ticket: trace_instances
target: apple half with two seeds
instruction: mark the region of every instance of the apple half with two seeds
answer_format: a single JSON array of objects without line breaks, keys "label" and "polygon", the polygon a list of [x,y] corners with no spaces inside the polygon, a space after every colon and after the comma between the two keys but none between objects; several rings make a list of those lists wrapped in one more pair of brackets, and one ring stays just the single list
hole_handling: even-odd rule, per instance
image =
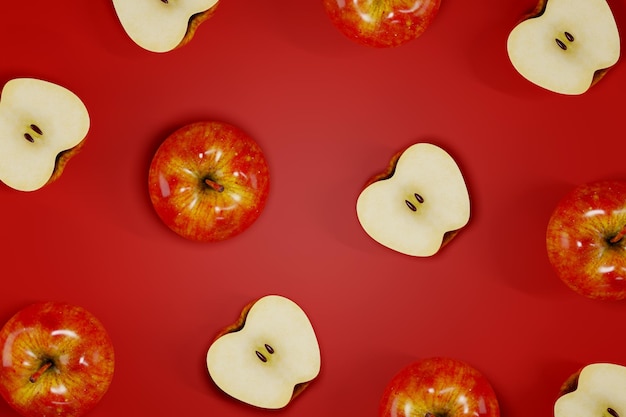
[{"label": "apple half with two seeds", "polygon": [[418,143],[395,155],[392,159],[386,171],[370,180],[358,197],[356,207],[358,219],[365,232],[376,241],[391,249],[404,254],[423,257],[434,255],[446,244],[468,223],[470,216],[470,201],[466,183],[456,162],[446,151],[435,145],[427,143]]},{"label": "apple half with two seeds", "polygon": [[315,332],[305,312],[295,303],[287,298],[276,295],[269,295],[259,299],[245,307],[238,321],[220,332],[207,352],[207,369],[212,379],[221,390],[232,397],[250,405],[266,409],[279,409],[289,404],[295,396],[299,395],[319,373],[321,364],[320,350]]},{"label": "apple half with two seeds", "polygon": [[626,367],[610,363],[595,363],[587,365],[567,379],[561,388],[560,394],[554,405],[554,417],[587,417],[591,416],[614,417],[623,417],[626,413]]},{"label": "apple half with two seeds", "polygon": [[540,0],[534,12],[527,18],[521,21],[509,34],[507,44],[509,58],[515,68],[524,78],[541,87],[554,92],[569,95],[576,95],[584,93],[594,84],[618,61],[620,54],[620,39],[617,26],[612,12],[606,0]]},{"label": "apple half with two seeds", "polygon": [[218,0],[113,0],[113,4],[119,20],[127,35],[139,46],[146,50],[159,53],[168,52],[184,45],[192,39],[199,25],[213,15],[218,4]]},{"label": "apple half with two seeds", "polygon": [[89,114],[82,100],[68,89],[50,82],[33,78],[17,78],[6,82],[0,97],[0,180],[11,188],[22,191],[34,191],[58,179],[63,171],[67,163],[81,148],[89,130],[90,124]]}]

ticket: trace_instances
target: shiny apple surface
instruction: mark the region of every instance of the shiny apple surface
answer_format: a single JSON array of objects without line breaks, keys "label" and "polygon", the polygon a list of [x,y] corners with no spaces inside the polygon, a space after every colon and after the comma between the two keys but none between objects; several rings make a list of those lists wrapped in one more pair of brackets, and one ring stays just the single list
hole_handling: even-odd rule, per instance
[{"label": "shiny apple surface", "polygon": [[558,203],[552,214],[547,227],[546,240],[548,257],[558,276],[569,288],[584,296],[595,299],[620,300],[626,298],[626,183],[619,181],[597,181],[576,187]]},{"label": "shiny apple surface", "polygon": [[440,0],[356,0],[352,1],[336,0],[323,0],[324,7],[333,24],[345,35],[355,41],[365,45],[376,47],[393,47],[398,46],[417,38],[429,27],[437,14],[440,6]]},{"label": "shiny apple surface", "polygon": [[47,302],[30,305],[17,313],[0,329],[0,394],[20,414],[30,417],[81,416],[95,406],[105,394],[113,378],[115,359],[113,345],[104,327],[91,313],[80,307],[63,303]]},{"label": "shiny apple surface", "polygon": [[381,400],[379,412],[380,417],[435,417],[439,416],[456,417],[496,417],[500,415],[499,406],[495,392],[486,377],[476,369],[464,362],[455,359],[442,357],[436,357],[419,360],[407,366],[394,376],[385,389]]},{"label": "shiny apple surface", "polygon": [[154,207],[161,220],[176,233],[190,240],[207,242],[224,240],[240,233],[249,227],[260,215],[265,205],[269,191],[269,169],[262,150],[256,142],[237,127],[222,122],[197,122],[178,129],[161,144],[152,161],[149,172],[149,193]]}]

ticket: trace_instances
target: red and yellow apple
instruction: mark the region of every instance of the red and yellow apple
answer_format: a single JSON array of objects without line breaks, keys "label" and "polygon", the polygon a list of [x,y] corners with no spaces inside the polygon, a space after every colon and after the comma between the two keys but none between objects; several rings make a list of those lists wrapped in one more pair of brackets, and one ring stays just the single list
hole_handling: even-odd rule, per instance
[{"label": "red and yellow apple", "polygon": [[102,323],[83,307],[60,302],[41,302],[26,307],[15,314],[0,330],[0,394],[17,412],[26,417],[76,417],[84,415],[100,401],[107,391],[113,378],[115,360],[112,342]]},{"label": "red and yellow apple", "polygon": [[68,89],[47,81],[31,78],[17,78],[7,82],[2,90],[0,101],[0,180],[8,186],[21,191],[34,191],[58,179],[62,173],[68,161],[82,148],[90,126],[90,118],[87,110],[81,99]]},{"label": "red and yellow apple", "polygon": [[334,25],[347,37],[361,44],[376,47],[395,47],[406,43],[419,37],[431,24],[439,10],[441,0],[323,0],[323,5],[327,14]]},{"label": "red and yellow apple", "polygon": [[149,194],[153,205],[159,217],[168,227],[181,236],[194,241],[207,242],[221,241],[239,234],[248,228],[257,220],[265,206],[268,197],[270,181],[268,165],[260,146],[242,130],[228,123],[208,121],[189,124],[177,130],[164,140],[155,153],[149,169]]},{"label": "red and yellow apple", "polygon": [[219,0],[188,0],[184,1],[174,0],[113,0],[113,4],[119,20],[127,35],[139,46],[146,50],[159,53],[168,52],[184,45],[191,41],[199,25],[213,15],[218,4]]},{"label": "red and yellow apple", "polygon": [[466,183],[456,162],[446,151],[436,145],[425,143],[417,143],[393,156],[385,171],[375,176],[368,181],[357,199],[356,209],[358,219],[365,232],[377,242],[395,251],[412,256],[433,256],[445,245],[468,223],[470,216],[470,201]]},{"label": "red and yellow apple", "polygon": [[207,368],[212,379],[221,390],[230,396],[250,405],[266,409],[278,409],[286,406],[307,387],[320,371],[321,361],[320,350],[314,330],[305,312],[295,303],[288,298],[276,295],[268,295],[248,304],[243,310],[238,320],[224,329],[216,336],[207,353]]},{"label": "red and yellow apple", "polygon": [[546,242],[548,258],[557,275],[569,288],[582,295],[592,299],[621,300],[626,298],[626,182],[605,180],[588,183],[577,186],[561,199],[553,211],[548,223],[546,235]]},{"label": "red and yellow apple", "polygon": [[487,378],[475,368],[464,362],[455,359],[444,357],[434,357],[419,360],[407,366],[394,376],[384,390],[380,404],[379,417],[437,417],[441,416],[452,417],[499,417],[500,413],[498,401],[495,392]]}]

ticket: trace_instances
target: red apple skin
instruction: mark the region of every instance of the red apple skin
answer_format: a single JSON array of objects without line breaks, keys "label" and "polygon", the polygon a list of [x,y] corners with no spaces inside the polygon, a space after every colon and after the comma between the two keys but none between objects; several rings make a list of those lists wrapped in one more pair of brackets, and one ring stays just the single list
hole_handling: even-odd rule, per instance
[{"label": "red apple skin", "polygon": [[500,413],[496,394],[486,377],[473,367],[464,362],[455,359],[443,357],[433,357],[419,360],[407,366],[394,376],[385,389],[381,400],[379,412],[379,417],[437,417],[441,416],[452,417],[499,417]]},{"label": "red apple skin", "polygon": [[[30,305],[17,313],[0,329],[0,394],[17,412],[26,417],[76,417],[84,415],[98,403],[107,391],[113,378],[115,360],[112,342],[103,325],[90,313],[81,307],[61,302],[43,302]],[[53,363],[33,382],[29,381],[47,362]]]},{"label": "red apple skin", "polygon": [[187,32],[181,41],[175,49],[177,49],[189,43],[193,39],[200,24],[204,22],[213,16],[219,4],[219,2],[213,6],[209,9],[203,12],[193,15],[189,21]]},{"label": "red apple skin", "polygon": [[[264,208],[268,197],[270,180],[267,162],[259,145],[240,129],[227,123],[209,121],[193,123],[178,129],[161,144],[152,161],[149,172],[149,194],[157,214],[168,227],[181,236],[194,241],[213,242],[225,240],[241,233],[255,222]],[[222,187],[221,191],[207,184],[204,180],[209,180]]]},{"label": "red apple skin", "polygon": [[548,258],[557,275],[569,288],[588,298],[602,300],[623,300],[626,296],[626,238],[620,237],[626,230],[626,181],[597,181],[577,186],[558,203],[549,220],[546,235],[546,242]]},{"label": "red apple skin", "polygon": [[382,48],[399,46],[417,38],[431,25],[440,8],[440,0],[356,0],[352,1],[338,0],[323,0],[323,6],[333,24],[347,37],[363,45]]}]

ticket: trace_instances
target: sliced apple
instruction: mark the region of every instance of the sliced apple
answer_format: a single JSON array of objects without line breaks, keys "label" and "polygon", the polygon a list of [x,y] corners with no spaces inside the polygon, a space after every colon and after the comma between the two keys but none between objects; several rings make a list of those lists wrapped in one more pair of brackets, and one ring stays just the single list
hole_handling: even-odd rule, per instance
[{"label": "sliced apple", "polygon": [[276,295],[268,295],[254,302],[244,308],[239,320],[221,332],[210,346],[207,355],[207,369],[215,384],[228,395],[245,403],[265,409],[277,409],[285,407],[297,395],[319,374],[321,363],[320,350],[314,330],[306,314],[296,303],[284,297]]},{"label": "sliced apple", "polygon": [[555,403],[554,410],[554,417],[587,417],[591,416],[618,417],[626,415],[626,371],[626,367],[609,363],[594,363],[586,366],[567,380],[562,389],[562,394]]},{"label": "sliced apple", "polygon": [[18,78],[6,82],[0,97],[0,180],[10,187],[22,191],[34,191],[53,181],[59,177],[68,161],[80,148],[89,130],[90,120],[88,112],[82,101],[72,92],[65,88],[50,82],[32,78]]},{"label": "sliced apple", "polygon": [[113,0],[113,4],[119,20],[126,33],[136,44],[145,49],[154,52],[167,52],[177,48],[187,43],[192,39],[199,24],[212,16],[219,0]]},{"label": "sliced apple", "polygon": [[522,21],[510,32],[507,42],[508,55],[513,66],[524,78],[541,87],[554,92],[569,95],[576,95],[584,93],[596,82],[618,61],[620,54],[620,39],[617,26],[612,12],[606,0],[540,0],[534,15]]},{"label": "sliced apple", "polygon": [[413,256],[432,256],[463,227],[468,223],[470,216],[470,201],[465,181],[457,164],[448,153],[436,145],[425,143],[418,143],[393,157],[386,172],[371,179],[358,197],[356,208],[358,220],[367,234],[382,245],[401,253]]}]

